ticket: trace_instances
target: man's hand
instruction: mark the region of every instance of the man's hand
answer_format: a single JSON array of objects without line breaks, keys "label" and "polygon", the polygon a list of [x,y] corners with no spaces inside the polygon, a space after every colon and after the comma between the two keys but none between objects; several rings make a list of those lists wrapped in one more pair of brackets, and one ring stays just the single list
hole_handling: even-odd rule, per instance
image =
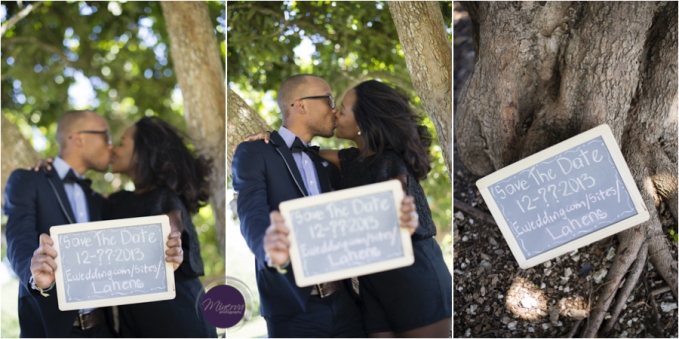
[{"label": "man's hand", "polygon": [[167,243],[166,244],[168,248],[165,252],[166,256],[165,261],[173,264],[173,270],[176,271],[183,261],[183,250],[181,246],[181,232],[177,231],[174,231],[169,234]]},{"label": "man's hand", "polygon": [[289,228],[285,225],[285,221],[281,214],[277,211],[272,211],[270,215],[271,224],[266,231],[264,239],[264,249],[274,265],[282,266],[289,260],[290,256],[289,250],[290,244],[288,237],[289,232]]},{"label": "man's hand", "polygon": [[57,257],[57,253],[53,246],[53,241],[49,235],[43,233],[40,236],[40,245],[34,252],[31,262],[30,268],[35,284],[40,288],[45,289],[52,285],[55,280],[54,272],[58,268],[54,259]]},{"label": "man's hand", "polygon": [[412,196],[406,195],[402,201],[401,208],[400,226],[407,229],[410,235],[412,236],[417,228],[419,224],[419,219],[414,202],[414,198]]}]

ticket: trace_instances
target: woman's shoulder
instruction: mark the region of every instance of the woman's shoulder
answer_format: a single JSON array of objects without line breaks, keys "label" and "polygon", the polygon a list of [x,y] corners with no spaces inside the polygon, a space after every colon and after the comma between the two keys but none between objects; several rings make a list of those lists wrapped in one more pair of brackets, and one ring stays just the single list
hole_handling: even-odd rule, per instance
[{"label": "woman's shoulder", "polygon": [[108,201],[114,203],[128,200],[129,198],[134,196],[134,192],[129,191],[125,190],[121,190],[114,193],[111,193],[108,197]]},{"label": "woman's shoulder", "polygon": [[114,193],[109,196],[109,200],[112,204],[117,205],[123,204],[128,205],[135,205],[144,206],[145,210],[151,208],[153,213],[157,213],[166,208],[179,209],[179,204],[181,204],[181,200],[179,196],[169,188],[163,186],[138,194],[134,192],[126,191],[121,191]]},{"label": "woman's shoulder", "polygon": [[178,210],[183,211],[186,209],[182,200],[180,196],[176,194],[173,190],[168,187],[160,187],[153,190],[152,193],[155,199],[159,204],[160,208],[163,213],[166,213],[173,210]]},{"label": "woman's shoulder", "polygon": [[403,158],[402,154],[401,154],[395,150],[391,149],[386,149],[379,153],[375,155],[375,161],[380,164],[394,166],[405,166],[405,162]]},{"label": "woman's shoulder", "polygon": [[158,187],[148,191],[148,194],[153,196],[172,197],[177,197],[177,194],[170,189],[170,188],[166,186],[161,186],[163,187]]},{"label": "woman's shoulder", "polygon": [[398,152],[392,149],[386,149],[376,155],[374,160],[375,166],[378,170],[381,178],[396,178],[402,175],[408,175],[409,171],[405,161],[402,155]]},{"label": "woman's shoulder", "polygon": [[378,158],[383,159],[398,160],[402,160],[403,158],[401,154],[397,151],[393,149],[385,149],[377,155]]},{"label": "woman's shoulder", "polygon": [[357,148],[353,147],[349,147],[351,148],[342,149],[338,151],[338,156],[340,160],[340,161],[351,160],[358,158],[360,156],[360,152]]}]

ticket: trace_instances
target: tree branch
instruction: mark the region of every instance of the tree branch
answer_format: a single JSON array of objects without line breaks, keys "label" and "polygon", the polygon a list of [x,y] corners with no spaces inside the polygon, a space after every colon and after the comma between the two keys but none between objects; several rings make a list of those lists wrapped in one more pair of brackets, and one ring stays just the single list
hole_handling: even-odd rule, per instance
[{"label": "tree branch", "polygon": [[250,37],[246,40],[244,39],[242,40],[230,41],[230,44],[233,45],[239,44],[245,42],[250,42],[255,39],[258,39],[275,36],[283,31],[285,27],[290,27],[296,25],[300,27],[306,26],[312,28],[316,33],[321,35],[327,39],[327,37],[324,33],[322,29],[312,22],[309,22],[301,20],[287,20],[283,14],[267,8],[253,6],[252,4],[235,4],[227,7],[227,10],[234,10],[246,8],[249,9],[254,9],[259,12],[266,15],[271,15],[277,17],[281,22],[278,32],[262,36],[254,37]]},{"label": "tree branch", "polygon": [[497,226],[497,224],[493,217],[484,212],[480,211],[465,203],[459,200],[454,199],[454,208],[461,210],[475,217]]},{"label": "tree branch", "polygon": [[61,57],[68,62],[68,60],[62,49],[53,45],[43,42],[34,37],[15,37],[13,38],[3,38],[2,41],[3,44],[33,44],[38,46],[50,52],[58,54]]},{"label": "tree branch", "polygon": [[[60,65],[58,69],[54,68],[53,70],[56,74],[56,71],[68,66],[74,67],[82,69],[86,68],[88,64],[83,64],[84,60],[80,60],[74,63],[74,62],[69,61],[64,52],[60,47],[41,41],[34,37],[15,37],[13,38],[3,38],[2,41],[3,44],[29,44],[37,46],[49,53],[53,53],[59,55],[60,59]],[[4,80],[11,76],[12,76],[12,72],[5,72],[0,79]]]},{"label": "tree branch", "polygon": [[0,29],[0,36],[5,35],[6,31],[15,26],[16,23],[24,18],[30,14],[33,10],[38,8],[43,5],[43,2],[39,2],[35,5],[31,4],[29,5],[18,13],[18,14],[11,18],[3,24]]},{"label": "tree branch", "polygon": [[232,38],[229,42],[229,44],[238,45],[245,43],[250,43],[256,40],[269,38],[278,35],[283,31],[286,26],[287,25],[281,24],[280,23],[278,30],[272,33],[259,36],[252,37],[248,37],[243,39],[235,39],[235,42]]}]

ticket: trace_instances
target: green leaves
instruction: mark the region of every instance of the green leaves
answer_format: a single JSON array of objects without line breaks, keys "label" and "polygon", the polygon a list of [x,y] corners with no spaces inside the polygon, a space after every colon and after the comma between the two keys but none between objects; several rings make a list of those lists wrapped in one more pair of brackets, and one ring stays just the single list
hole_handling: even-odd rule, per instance
[{"label": "green leaves", "polygon": [[[3,90],[1,94],[3,113],[32,115],[36,111],[40,112],[40,120],[33,123],[38,127],[49,127],[64,112],[71,109],[93,109],[109,119],[114,134],[120,135],[123,129],[149,112],[160,116],[181,129],[185,129],[179,105],[173,103],[172,97],[177,83],[169,50],[169,42],[161,9],[158,2],[123,2],[111,7],[109,2],[45,2],[43,6],[20,21],[2,37],[2,54],[1,65]],[[74,103],[68,100],[69,87],[83,76],[91,81],[96,100],[82,107],[74,107]],[[224,3],[209,1],[208,5],[213,24],[222,30],[215,30],[219,40],[224,40]],[[3,2],[9,18],[19,11],[15,2]]]},{"label": "green leaves", "polygon": [[[415,109],[423,115],[430,132],[435,135],[436,131],[414,91],[396,30],[386,2],[344,2],[336,1],[286,2],[240,2],[227,2],[227,60],[228,64],[227,79],[230,87],[238,92],[274,129],[281,126],[278,108],[275,106],[276,92],[283,80],[294,74],[312,73],[328,81],[336,98],[341,100],[345,92],[363,81],[377,78],[397,87],[411,96]],[[450,232],[452,212],[451,184],[443,161],[440,147],[436,140],[431,148],[433,161],[431,174],[422,184],[430,202],[434,219],[440,230]],[[336,139],[317,139],[312,141],[328,148],[349,147],[349,142]],[[448,29],[452,27],[452,2],[441,2],[442,13]],[[313,47],[305,52],[302,47]]]},{"label": "green leaves", "polygon": [[[2,114],[19,127],[22,134],[40,149],[43,158],[56,156],[58,149],[55,140],[57,119],[65,112],[74,109],[92,109],[107,118],[116,143],[128,127],[145,115],[157,115],[179,129],[186,130],[181,99],[170,53],[170,42],[165,26],[165,20],[159,3],[153,1],[135,2],[79,2],[44,2],[42,6],[21,20],[2,37],[0,67],[2,78]],[[198,229],[208,274],[223,274],[224,266],[223,258],[219,256],[219,243],[216,237],[211,209],[206,207],[193,219]],[[134,187],[127,178],[109,173],[89,173],[94,189],[100,192],[112,192],[123,188],[130,189]],[[225,2],[207,1],[211,22],[214,26],[217,40],[224,44],[225,24]],[[69,99],[69,92],[79,82],[80,93],[72,92],[74,96],[92,93],[95,100],[79,105]],[[9,19],[20,11],[16,2],[3,2]]]}]

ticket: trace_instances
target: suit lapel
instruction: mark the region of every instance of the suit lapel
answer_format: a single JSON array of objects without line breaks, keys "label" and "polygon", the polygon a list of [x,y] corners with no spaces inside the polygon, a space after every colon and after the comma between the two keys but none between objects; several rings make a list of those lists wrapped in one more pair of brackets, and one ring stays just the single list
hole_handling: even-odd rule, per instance
[{"label": "suit lapel", "polygon": [[321,161],[312,157],[312,160],[315,166],[317,173],[319,184],[320,184],[321,192],[322,193],[330,192],[331,191],[331,187],[328,174],[325,167],[323,165]]},{"label": "suit lapel", "polygon": [[90,221],[101,221],[101,205],[99,199],[97,199],[97,193],[91,190],[87,196],[87,201],[89,216]]},{"label": "suit lapel", "polygon": [[55,194],[60,207],[66,218],[70,223],[75,223],[75,217],[67,195],[64,188],[63,181],[59,177],[55,169],[53,168],[49,171],[45,170],[47,179],[53,191],[53,194]]},{"label": "suit lapel", "polygon": [[292,176],[298,188],[305,198],[308,194],[300,173],[290,150],[285,143],[285,142],[275,130],[270,136],[270,140],[278,153],[280,154],[284,161],[288,170]]}]

